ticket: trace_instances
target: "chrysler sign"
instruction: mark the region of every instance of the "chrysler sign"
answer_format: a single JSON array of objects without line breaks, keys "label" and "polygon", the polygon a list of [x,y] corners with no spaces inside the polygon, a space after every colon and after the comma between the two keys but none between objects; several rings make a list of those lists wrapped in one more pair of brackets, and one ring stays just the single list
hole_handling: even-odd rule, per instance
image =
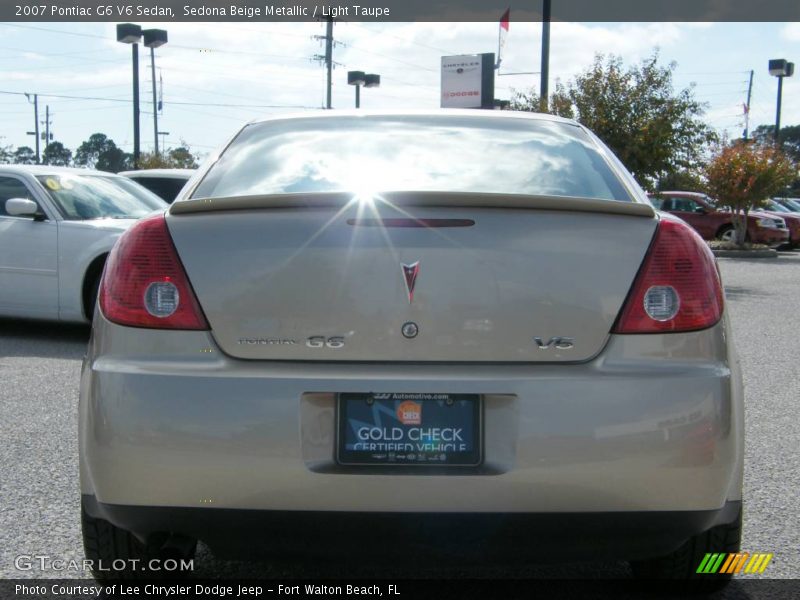
[{"label": "chrysler sign", "polygon": [[441,57],[441,108],[493,108],[494,102],[494,53],[478,54]]}]

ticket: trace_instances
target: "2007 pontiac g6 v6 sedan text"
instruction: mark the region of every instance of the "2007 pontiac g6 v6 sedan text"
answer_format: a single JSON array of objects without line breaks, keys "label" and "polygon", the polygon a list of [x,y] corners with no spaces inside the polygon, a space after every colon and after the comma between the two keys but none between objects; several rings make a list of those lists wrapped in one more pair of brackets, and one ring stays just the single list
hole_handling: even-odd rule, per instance
[{"label": "2007 pontiac g6 v6 sedan text", "polygon": [[572,121],[540,115],[468,110],[418,113],[338,113],[259,121],[245,126],[163,214],[141,220],[119,239],[106,264],[81,383],[80,434],[83,534],[88,557],[106,560],[176,553],[189,557],[201,539],[217,554],[316,552],[353,547],[381,554],[411,546],[426,556],[473,549],[478,557],[615,557],[630,560],[638,576],[691,579],[705,553],[738,550],[742,503],[743,401],[739,366],[732,349],[719,273],[706,244],[684,222],[654,211],[629,173],[593,134]]}]

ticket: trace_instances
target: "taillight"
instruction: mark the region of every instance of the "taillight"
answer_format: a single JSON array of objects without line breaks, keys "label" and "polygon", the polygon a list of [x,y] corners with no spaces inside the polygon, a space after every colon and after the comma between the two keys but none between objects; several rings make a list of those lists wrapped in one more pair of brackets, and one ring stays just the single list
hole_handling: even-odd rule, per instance
[{"label": "taillight", "polygon": [[164,215],[160,214],[140,220],[119,238],[107,261],[99,294],[99,304],[102,312],[108,320],[118,324],[135,327],[198,330],[208,329],[208,325],[187,277],[169,233]]},{"label": "taillight", "polygon": [[717,323],[721,317],[723,309],[723,290],[713,255],[706,244],[695,231],[682,222],[662,219],[644,262],[638,274],[613,331],[621,334],[667,332],[681,332],[705,329]]}]

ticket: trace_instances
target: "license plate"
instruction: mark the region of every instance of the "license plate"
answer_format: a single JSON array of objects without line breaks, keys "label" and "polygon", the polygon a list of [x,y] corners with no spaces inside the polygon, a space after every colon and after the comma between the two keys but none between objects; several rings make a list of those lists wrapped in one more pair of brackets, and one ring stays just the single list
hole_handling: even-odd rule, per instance
[{"label": "license plate", "polygon": [[337,436],[337,462],[346,465],[454,466],[476,466],[481,463],[482,423],[481,399],[479,395],[464,394],[390,393],[343,393],[338,395],[337,410],[338,419]]}]

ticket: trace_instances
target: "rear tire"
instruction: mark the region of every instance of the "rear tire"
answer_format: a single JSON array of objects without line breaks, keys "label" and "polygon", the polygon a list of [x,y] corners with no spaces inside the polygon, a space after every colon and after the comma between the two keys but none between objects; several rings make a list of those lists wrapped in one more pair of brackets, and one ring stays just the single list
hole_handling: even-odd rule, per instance
[{"label": "rear tire", "polygon": [[716,526],[691,538],[672,554],[652,559],[631,562],[633,574],[637,579],[683,581],[689,587],[687,591],[712,592],[724,588],[733,576],[729,574],[709,574],[697,573],[698,568],[707,553],[734,553],[739,552],[741,545],[742,511],[733,523]]},{"label": "rear tire", "polygon": [[[147,567],[152,559],[163,561],[167,559],[193,559],[196,549],[196,541],[185,556],[178,557],[175,552],[162,549],[168,535],[158,536],[145,544],[140,541],[130,532],[120,528],[105,520],[89,516],[82,502],[81,524],[85,557],[92,561],[92,575],[98,582],[119,579],[154,578],[174,578],[180,575],[180,571],[152,571]],[[124,568],[118,570],[117,565],[122,565],[124,560]]]}]

